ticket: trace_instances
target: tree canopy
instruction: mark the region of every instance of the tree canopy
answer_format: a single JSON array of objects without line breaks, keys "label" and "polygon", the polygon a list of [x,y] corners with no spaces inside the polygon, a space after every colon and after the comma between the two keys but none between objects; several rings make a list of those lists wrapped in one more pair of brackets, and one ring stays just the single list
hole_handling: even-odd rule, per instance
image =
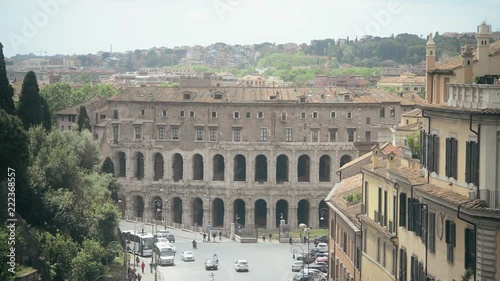
[{"label": "tree canopy", "polygon": [[17,115],[21,120],[25,129],[38,125],[42,125],[44,121],[42,103],[39,92],[39,88],[35,73],[32,71],[28,71],[24,79],[20,96],[19,101],[19,105],[17,111]]},{"label": "tree canopy", "polygon": [[4,110],[10,114],[15,114],[15,108],[13,98],[14,94],[14,90],[10,84],[7,77],[6,66],[5,60],[3,52],[3,46],[0,42],[0,109]]}]

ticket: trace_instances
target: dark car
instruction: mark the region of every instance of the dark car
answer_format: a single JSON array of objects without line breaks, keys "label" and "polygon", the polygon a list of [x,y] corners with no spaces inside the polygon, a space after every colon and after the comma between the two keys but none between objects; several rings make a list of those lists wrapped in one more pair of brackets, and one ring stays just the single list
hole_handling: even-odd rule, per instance
[{"label": "dark car", "polygon": [[315,248],[310,249],[310,254],[315,255],[318,253],[320,253],[320,250],[318,248],[314,247]]},{"label": "dark car", "polygon": [[208,270],[218,270],[218,263],[216,259],[210,258],[206,260],[205,265],[205,269]]},{"label": "dark car", "polygon": [[165,237],[166,238],[167,238],[169,242],[174,243],[175,243],[175,237],[174,235],[169,233],[170,234],[166,234]]},{"label": "dark car", "polygon": [[319,236],[314,239],[314,244],[323,243],[328,243],[329,241],[329,240],[328,236],[324,235],[326,236]]},{"label": "dark car", "polygon": [[308,265],[307,268],[312,269],[316,269],[324,273],[327,273],[328,271],[328,266],[324,265],[310,264],[312,265]]}]

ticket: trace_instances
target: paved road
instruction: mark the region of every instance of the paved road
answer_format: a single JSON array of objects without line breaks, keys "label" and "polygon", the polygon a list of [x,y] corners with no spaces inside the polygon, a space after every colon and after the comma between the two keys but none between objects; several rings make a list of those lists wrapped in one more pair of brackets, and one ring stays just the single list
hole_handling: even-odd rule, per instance
[{"label": "paved road", "polygon": [[[218,236],[215,242],[202,242],[202,238],[200,234],[196,234],[196,239],[198,242],[198,249],[193,250],[191,242],[195,237],[195,233],[169,228],[170,232],[174,234],[176,238],[176,243],[177,253],[174,266],[164,266],[158,267],[158,281],[208,281],[210,272],[214,272],[214,281],[284,281],[291,280],[294,274],[291,271],[292,255],[290,251],[290,245],[273,242],[269,243],[267,238],[265,243],[261,242],[257,243],[243,244],[223,238],[220,242]],[[219,260],[219,269],[215,271],[206,271],[204,268],[204,263],[207,258],[211,257],[215,252],[218,256]],[[248,261],[250,272],[235,272],[233,263],[239,259],[244,259]],[[149,261],[152,259],[145,257],[140,260],[144,260],[147,266],[143,275],[142,281],[154,281],[154,271],[150,274]],[[180,258],[180,253],[184,250],[192,250],[195,254],[195,262],[183,262]],[[123,221],[119,224],[124,229],[133,229],[135,224]],[[145,231],[151,232],[151,225],[145,225]]]}]

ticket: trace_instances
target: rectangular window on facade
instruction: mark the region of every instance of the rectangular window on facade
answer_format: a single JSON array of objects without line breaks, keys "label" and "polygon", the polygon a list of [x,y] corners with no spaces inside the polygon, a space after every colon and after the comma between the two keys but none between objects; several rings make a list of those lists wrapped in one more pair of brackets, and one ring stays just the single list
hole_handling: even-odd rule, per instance
[{"label": "rectangular window on facade", "polygon": [[76,115],[71,115],[69,116],[70,118],[71,123],[72,122],[76,122]]},{"label": "rectangular window on facade", "polygon": [[102,120],[106,119],[106,115],[105,114],[101,114],[100,117],[101,121]]},{"label": "rectangular window on facade", "polygon": [[413,201],[413,213],[414,221],[413,226],[414,224],[414,229],[415,235],[421,237],[422,235],[422,211],[423,207],[416,198]]},{"label": "rectangular window on facade", "polygon": [[306,112],[301,112],[300,115],[300,119],[306,119]]},{"label": "rectangular window on facade", "polygon": [[288,142],[292,142],[293,140],[293,129],[291,128],[286,128],[285,131],[285,141]]},{"label": "rectangular window on facade", "polygon": [[239,119],[240,117],[240,113],[236,111],[237,112],[233,112],[233,118],[235,119]]},{"label": "rectangular window on facade", "polygon": [[204,129],[200,128],[196,129],[196,140],[199,141],[203,141],[204,139]]},{"label": "rectangular window on facade", "polygon": [[264,117],[264,113],[262,112],[258,112],[257,115],[258,120],[259,119],[263,119]]},{"label": "rectangular window on facade", "polygon": [[407,257],[406,250],[401,248],[400,247],[399,258],[399,280],[403,280],[406,281],[407,279]]},{"label": "rectangular window on facade", "polygon": [[287,113],[286,112],[282,112],[281,115],[281,120],[283,121],[287,121]]},{"label": "rectangular window on facade", "polygon": [[118,116],[118,110],[114,109],[116,110],[113,110],[113,119],[118,119],[119,114]]},{"label": "rectangular window on facade", "polygon": [[376,261],[380,263],[381,253],[380,249],[381,245],[381,243],[380,238],[377,238],[377,250]]},{"label": "rectangular window on facade", "polygon": [[233,141],[236,142],[240,142],[241,140],[241,130],[240,128],[237,128],[233,129]]},{"label": "rectangular window on facade", "polygon": [[406,227],[406,202],[407,200],[406,193],[400,193],[399,197],[399,226]]},{"label": "rectangular window on facade", "polygon": [[391,117],[395,117],[395,108],[394,107],[390,107],[390,115]]},{"label": "rectangular window on facade", "polygon": [[147,115],[146,114],[144,109],[141,109],[140,111],[140,115],[143,116]]},{"label": "rectangular window on facade", "polygon": [[118,143],[119,135],[119,126],[117,125],[113,125],[113,139],[114,143]]},{"label": "rectangular window on facade", "polygon": [[470,183],[471,183],[477,186],[479,182],[478,183],[479,177],[478,178],[479,172],[479,146],[477,142],[473,141],[470,141],[466,142],[466,150],[465,173],[465,182]]},{"label": "rectangular window on facade", "polygon": [[427,137],[427,169],[431,172],[439,173],[439,161],[438,163],[439,157],[439,136],[437,135],[428,134]]},{"label": "rectangular window on facade", "polygon": [[140,127],[135,127],[135,139],[142,139],[142,128]]},{"label": "rectangular window on facade", "polygon": [[380,110],[380,118],[385,118],[385,107],[381,107]]},{"label": "rectangular window on facade", "polygon": [[384,203],[383,216],[381,222],[382,222],[382,226],[387,226],[388,208],[388,194],[387,190],[384,190]]},{"label": "rectangular window on facade", "polygon": [[454,222],[450,220],[446,220],[445,223],[445,241],[447,245],[447,260],[450,264],[454,262],[454,249],[456,241],[455,242],[456,237],[455,232],[456,234],[456,226]]},{"label": "rectangular window on facade", "polygon": [[329,132],[329,142],[336,142],[337,140],[337,130],[335,129],[330,129]]},{"label": "rectangular window on facade", "polygon": [[331,119],[335,119],[336,117],[336,112],[335,111],[331,111],[330,116]]},{"label": "rectangular window on facade", "polygon": [[367,141],[367,142],[371,141],[371,133],[370,131],[366,131],[365,134],[365,141]]},{"label": "rectangular window on facade", "polygon": [[179,128],[172,128],[171,131],[171,139],[174,140],[179,140]]},{"label": "rectangular window on facade", "polygon": [[209,130],[209,136],[210,134],[209,139],[211,141],[217,141],[218,137],[218,129],[213,128]]},{"label": "rectangular window on facade", "polygon": [[356,130],[354,129],[347,129],[347,141],[350,142],[354,142],[355,140],[355,134]]},{"label": "rectangular window on facade", "polygon": [[165,137],[165,128],[161,127],[159,128],[158,129],[158,139],[164,139]]},{"label": "rectangular window on facade", "polygon": [[435,242],[436,244],[435,236],[436,230],[436,223],[435,225],[436,220],[436,216],[434,212],[429,212],[428,215],[428,248],[430,253],[435,253],[436,251],[436,247]]},{"label": "rectangular window on facade", "polygon": [[212,111],[211,114],[211,118],[217,118],[217,112],[216,111]]},{"label": "rectangular window on facade", "polygon": [[314,142],[319,142],[319,131],[317,130],[312,130],[311,133],[311,141]]},{"label": "rectangular window on facade", "polygon": [[382,266],[385,267],[386,267],[386,245],[385,240],[382,245]]},{"label": "rectangular window on facade", "polygon": [[474,230],[470,228],[466,228],[465,231],[465,249],[464,266],[466,269],[470,269],[474,271],[475,271],[476,265],[476,258],[475,254],[476,250],[476,237]]},{"label": "rectangular window on facade", "polygon": [[318,112],[313,112],[312,114],[312,118],[315,119],[319,118],[318,117]]},{"label": "rectangular window on facade", "polygon": [[179,116],[180,118],[184,118],[185,116],[185,111],[181,110],[180,112],[179,110]]},{"label": "rectangular window on facade", "polygon": [[163,110],[162,113],[162,117],[167,117],[167,110]]},{"label": "rectangular window on facade", "polygon": [[346,119],[352,119],[352,112],[347,112],[346,115]]},{"label": "rectangular window on facade", "polygon": [[457,175],[458,151],[457,145],[458,143],[457,139],[453,138],[446,138],[446,155],[445,170],[445,174],[448,178],[452,178],[457,179]]},{"label": "rectangular window on facade", "polygon": [[366,118],[366,124],[369,125],[371,124],[371,118]]},{"label": "rectangular window on facade", "polygon": [[246,117],[247,119],[251,118],[251,113],[250,112],[246,112]]},{"label": "rectangular window on facade", "polygon": [[195,118],[195,111],[190,111],[189,116],[191,118]]},{"label": "rectangular window on facade", "polygon": [[267,142],[268,133],[268,129],[266,128],[260,128],[260,136],[259,141],[262,142]]}]

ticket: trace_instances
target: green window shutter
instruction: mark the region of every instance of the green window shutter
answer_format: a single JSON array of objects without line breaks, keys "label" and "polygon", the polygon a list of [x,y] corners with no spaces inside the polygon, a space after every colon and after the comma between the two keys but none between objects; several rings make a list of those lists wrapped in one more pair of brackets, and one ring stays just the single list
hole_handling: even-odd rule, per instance
[{"label": "green window shutter", "polygon": [[401,226],[405,227],[406,225],[406,199],[406,193],[401,193],[400,195],[399,220],[399,226]]},{"label": "green window shutter", "polygon": [[466,142],[466,153],[465,170],[465,182],[470,183],[471,181],[471,142],[467,141],[469,142]]},{"label": "green window shutter", "polygon": [[451,138],[446,138],[446,144],[445,149],[446,147],[445,167],[445,173],[446,177],[451,177],[451,160],[452,162],[451,155]]}]

